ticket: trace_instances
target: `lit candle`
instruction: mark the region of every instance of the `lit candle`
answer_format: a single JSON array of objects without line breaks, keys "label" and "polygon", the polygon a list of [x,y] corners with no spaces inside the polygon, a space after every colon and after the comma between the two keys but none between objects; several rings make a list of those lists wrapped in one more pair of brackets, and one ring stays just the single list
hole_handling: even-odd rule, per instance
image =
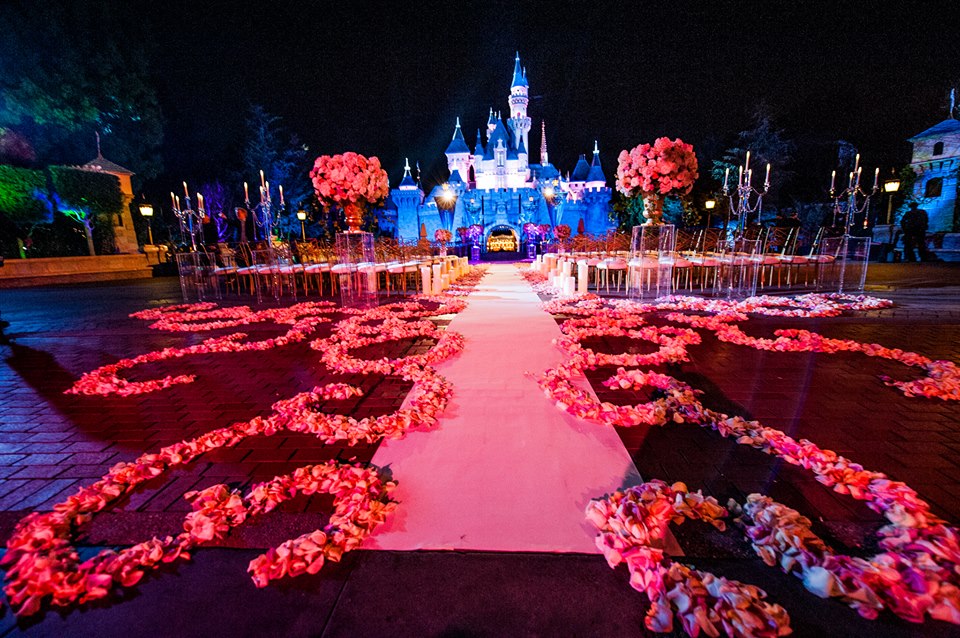
[{"label": "lit candle", "polygon": [[260,190],[260,200],[262,204],[265,200],[264,192],[265,190],[263,186],[261,186],[259,190]]},{"label": "lit candle", "polygon": [[729,175],[730,170],[728,165],[725,170],[725,176],[724,178],[723,189],[727,191]]},{"label": "lit candle", "polygon": [[184,180],[183,184],[185,196],[185,198],[189,198],[189,193],[187,185],[187,184]]},{"label": "lit candle", "polygon": [[260,173],[261,181],[261,187],[265,188],[266,185],[265,181],[264,172],[262,169],[258,172]]},{"label": "lit candle", "polygon": [[282,185],[279,185],[280,202],[281,206],[285,206],[283,189]]},{"label": "lit candle", "polygon": [[836,170],[833,170],[831,176],[831,182],[830,189],[831,193],[835,191],[835,186]]},{"label": "lit candle", "polygon": [[743,166],[738,166],[738,188],[742,187],[743,181]]},{"label": "lit candle", "polygon": [[747,186],[752,187],[752,169],[748,169],[747,172]]},{"label": "lit candle", "polygon": [[198,205],[198,209],[199,211],[203,211],[204,207],[203,206],[203,195],[198,192],[196,195]]},{"label": "lit candle", "polygon": [[851,171],[849,174],[848,184],[848,188],[852,187],[853,186],[854,176],[854,172]]},{"label": "lit candle", "polygon": [[860,157],[860,153],[856,154],[855,161],[854,172],[857,172],[859,168]]},{"label": "lit candle", "polygon": [[748,150],[746,154],[745,166],[744,167],[745,173],[746,171],[749,176],[749,174],[749,173],[750,151]]},{"label": "lit candle", "polygon": [[248,184],[245,180],[244,185],[245,202],[249,202]]},{"label": "lit candle", "polygon": [[171,191],[170,193],[171,197],[171,201],[174,209],[176,210],[178,208],[175,196],[175,194]]},{"label": "lit candle", "polygon": [[771,164],[768,162],[766,166],[766,172],[765,183],[764,181],[765,186],[769,186],[770,182]]},{"label": "lit candle", "polygon": [[180,201],[179,196],[176,196],[175,199],[175,206],[176,210],[180,210]]},{"label": "lit candle", "polygon": [[265,182],[265,188],[264,186],[265,195],[267,202],[271,201],[270,194],[270,189],[269,182]]},{"label": "lit candle", "polygon": [[875,179],[873,187],[873,190],[876,191],[878,187],[879,173],[879,168],[878,166],[875,170]]},{"label": "lit candle", "polygon": [[858,186],[859,188],[862,169],[862,167],[858,167],[856,173],[856,182],[855,184],[857,188]]}]

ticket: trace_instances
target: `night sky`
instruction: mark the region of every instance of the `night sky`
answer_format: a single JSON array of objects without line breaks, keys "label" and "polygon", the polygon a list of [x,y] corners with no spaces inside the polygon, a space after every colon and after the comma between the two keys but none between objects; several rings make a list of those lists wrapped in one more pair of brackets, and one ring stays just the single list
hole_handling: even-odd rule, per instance
[{"label": "night sky", "polygon": [[[173,182],[218,177],[220,167],[236,165],[244,114],[250,102],[261,103],[310,146],[310,156],[348,150],[380,156],[395,185],[401,174],[404,157],[420,161],[427,182],[446,178],[444,152],[459,114],[470,147],[490,108],[506,110],[514,53],[518,49],[531,85],[532,148],[538,148],[540,120],[545,119],[552,162],[565,172],[598,138],[608,179],[614,174],[618,151],[663,135],[683,137],[709,158],[731,144],[736,132],[750,126],[750,113],[763,100],[789,135],[801,141],[798,158],[829,158],[834,140],[851,140],[863,153],[866,166],[890,166],[910,160],[906,138],[946,118],[949,86],[960,84],[960,12],[949,3],[831,3],[621,2],[340,2],[137,2],[120,9],[140,11],[156,33],[158,90],[166,119],[165,173],[154,187],[161,191]],[[830,165],[795,167],[799,175],[829,173]]]}]

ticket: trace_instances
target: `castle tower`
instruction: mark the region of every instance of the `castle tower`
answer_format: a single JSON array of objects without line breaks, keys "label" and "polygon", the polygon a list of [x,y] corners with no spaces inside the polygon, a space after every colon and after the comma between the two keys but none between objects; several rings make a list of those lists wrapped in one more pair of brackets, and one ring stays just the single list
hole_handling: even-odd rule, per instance
[{"label": "castle tower", "polygon": [[477,182],[480,181],[477,175],[483,173],[483,161],[486,150],[483,144],[481,131],[478,128],[476,138],[476,144],[473,157],[474,176],[473,187],[476,187]]},{"label": "castle tower", "polygon": [[545,130],[545,122],[541,120],[541,135],[540,158],[540,165],[545,166],[549,164],[546,135]]},{"label": "castle tower", "polygon": [[519,53],[517,52],[509,99],[510,109],[510,117],[508,123],[514,137],[513,142],[513,148],[519,148],[521,139],[525,147],[529,148],[529,141],[528,137],[531,126],[531,120],[527,115],[527,109],[529,101],[528,92],[528,84],[524,69],[520,65]]},{"label": "castle tower", "polygon": [[498,119],[494,114],[492,107],[491,106],[489,113],[486,132],[487,134],[487,140],[489,141],[493,133],[497,127],[497,123]]},{"label": "castle tower", "polygon": [[447,159],[449,171],[452,175],[455,171],[459,171],[460,175],[469,175],[469,168],[471,164],[471,153],[469,148],[466,143],[462,133],[459,117],[457,117],[455,130],[452,139],[445,152]]},{"label": "castle tower", "polygon": [[606,187],[606,179],[600,163],[598,145],[596,140],[593,155],[593,159],[585,181],[585,187],[588,189],[597,189]]},{"label": "castle tower", "polygon": [[397,230],[400,237],[412,238],[418,236],[420,226],[418,209],[423,200],[423,194],[418,184],[412,177],[409,162],[405,159],[404,175],[398,187],[391,192],[391,198],[397,206]]}]

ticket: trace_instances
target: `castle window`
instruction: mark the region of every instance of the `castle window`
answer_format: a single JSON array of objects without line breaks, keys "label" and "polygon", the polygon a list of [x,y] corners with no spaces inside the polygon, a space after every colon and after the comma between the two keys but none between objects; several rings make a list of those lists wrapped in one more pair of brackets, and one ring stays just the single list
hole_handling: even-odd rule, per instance
[{"label": "castle window", "polygon": [[937,198],[941,196],[942,191],[943,179],[939,177],[929,179],[926,183],[924,197],[927,198]]},{"label": "castle window", "polygon": [[936,156],[938,155],[942,155],[944,150],[944,143],[941,141],[939,141],[934,144],[933,149],[932,155]]}]

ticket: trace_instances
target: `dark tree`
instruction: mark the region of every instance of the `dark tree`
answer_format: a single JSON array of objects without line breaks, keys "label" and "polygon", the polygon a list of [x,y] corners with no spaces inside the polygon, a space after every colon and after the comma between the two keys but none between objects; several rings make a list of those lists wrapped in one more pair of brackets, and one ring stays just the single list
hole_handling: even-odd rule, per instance
[{"label": "dark tree", "polygon": [[753,184],[757,188],[762,188],[767,163],[771,164],[772,174],[771,178],[770,199],[775,201],[780,188],[792,178],[793,172],[787,168],[793,160],[795,145],[793,141],[787,138],[784,131],[776,127],[772,113],[767,105],[761,103],[755,110],[753,116],[753,127],[739,132],[735,145],[724,152],[721,159],[714,160],[711,174],[715,181],[723,182],[726,169],[730,169],[730,191],[735,190],[738,166],[744,163],[747,151],[751,152],[751,167],[754,172]]},{"label": "dark tree", "polygon": [[95,152],[94,132],[100,132],[105,156],[133,170],[142,178],[154,177],[161,169],[159,150],[162,139],[162,119],[150,75],[151,43],[155,40],[142,18],[132,10],[118,11],[113,4],[87,0],[61,3],[0,3],[0,50],[5,52],[0,58],[0,127],[9,128],[25,136],[36,151],[38,160],[47,163],[77,164],[91,159]]},{"label": "dark tree", "polygon": [[295,134],[288,132],[283,125],[280,117],[270,114],[262,106],[254,104],[250,108],[246,123],[245,138],[242,155],[243,172],[240,178],[250,184],[251,204],[259,202],[259,171],[263,170],[270,187],[272,200],[275,207],[279,206],[279,187],[283,186],[287,209],[280,217],[281,233],[299,232],[299,223],[294,215],[301,202],[306,202],[314,192],[309,177],[308,149]]}]

